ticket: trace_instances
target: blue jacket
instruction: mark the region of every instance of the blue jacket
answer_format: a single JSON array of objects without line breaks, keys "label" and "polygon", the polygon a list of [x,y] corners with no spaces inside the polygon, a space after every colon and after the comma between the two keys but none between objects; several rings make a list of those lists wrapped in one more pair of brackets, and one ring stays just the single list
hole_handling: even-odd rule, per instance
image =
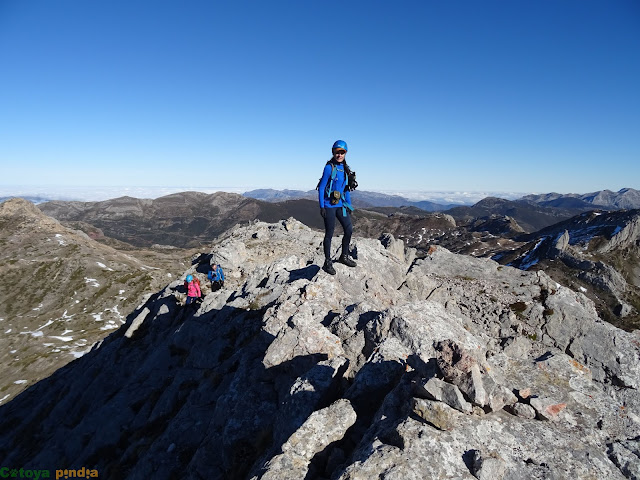
[{"label": "blue jacket", "polygon": [[[318,188],[319,194],[319,200],[320,208],[335,208],[343,206],[343,201],[339,200],[337,204],[332,205],[326,191],[332,172],[332,166],[330,161],[324,168],[322,177]],[[350,191],[345,191],[347,181],[344,169],[343,163],[337,163],[336,161],[337,171],[336,176],[333,182],[332,189],[334,191],[344,192],[344,197],[347,203],[351,205]]]},{"label": "blue jacket", "polygon": [[211,270],[208,273],[208,279],[211,281],[224,281],[224,274],[222,269],[218,264],[217,271]]}]

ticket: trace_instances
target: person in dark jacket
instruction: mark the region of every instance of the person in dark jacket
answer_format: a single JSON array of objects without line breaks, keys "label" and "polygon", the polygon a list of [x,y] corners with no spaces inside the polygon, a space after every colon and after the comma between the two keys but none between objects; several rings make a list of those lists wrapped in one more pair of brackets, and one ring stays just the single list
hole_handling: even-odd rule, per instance
[{"label": "person in dark jacket", "polygon": [[336,274],[331,258],[331,242],[335,228],[336,218],[340,223],[344,231],[341,254],[338,261],[350,267],[355,267],[356,263],[349,256],[349,247],[353,230],[350,213],[353,209],[348,184],[349,167],[346,163],[347,143],[339,139],[333,144],[331,160],[326,164],[318,187],[320,212],[324,220],[325,231],[324,242],[324,249],[325,261],[322,269],[332,275]]}]

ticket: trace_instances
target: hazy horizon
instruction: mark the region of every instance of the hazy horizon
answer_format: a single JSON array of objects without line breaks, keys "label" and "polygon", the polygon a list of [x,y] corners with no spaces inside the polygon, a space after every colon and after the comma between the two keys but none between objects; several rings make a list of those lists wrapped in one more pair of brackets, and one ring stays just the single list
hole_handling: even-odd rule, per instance
[{"label": "hazy horizon", "polygon": [[[0,198],[9,197],[21,197],[40,198],[45,200],[78,201],[101,201],[126,196],[144,199],[152,199],[171,194],[189,191],[195,191],[210,194],[217,192],[224,192],[242,194],[255,190],[270,189],[263,187],[216,187],[182,186],[68,186],[42,185],[38,186],[24,185],[0,185]],[[358,189],[364,191],[399,196],[412,201],[429,201],[441,204],[450,204],[471,205],[487,197],[495,197],[510,200],[518,199],[529,194],[559,193],[564,194],[584,194],[593,192],[518,192],[496,191],[465,191],[389,190],[372,190]],[[302,191],[313,191],[310,189]]]}]

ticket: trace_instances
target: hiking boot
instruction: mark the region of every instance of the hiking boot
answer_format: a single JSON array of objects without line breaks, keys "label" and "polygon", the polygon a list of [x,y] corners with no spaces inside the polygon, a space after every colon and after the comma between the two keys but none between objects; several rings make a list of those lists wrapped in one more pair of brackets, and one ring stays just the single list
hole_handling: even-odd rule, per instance
[{"label": "hiking boot", "polygon": [[339,262],[349,267],[355,267],[357,266],[356,262],[351,259],[348,255],[343,254],[339,259]]},{"label": "hiking boot", "polygon": [[331,260],[327,259],[326,259],[324,264],[322,268],[324,271],[331,275],[335,275],[336,273]]}]

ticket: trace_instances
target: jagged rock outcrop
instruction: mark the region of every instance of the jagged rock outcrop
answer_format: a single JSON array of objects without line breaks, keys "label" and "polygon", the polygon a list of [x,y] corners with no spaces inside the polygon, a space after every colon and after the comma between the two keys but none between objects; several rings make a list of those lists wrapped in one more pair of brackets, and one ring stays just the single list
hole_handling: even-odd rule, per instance
[{"label": "jagged rock outcrop", "polygon": [[548,272],[560,281],[584,292],[596,303],[601,316],[611,322],[629,330],[636,328],[640,323],[640,210],[621,211],[612,212],[594,211],[585,213],[531,235],[518,238],[529,242],[525,245],[494,256],[499,262],[523,269],[540,269]]},{"label": "jagged rock outcrop", "polygon": [[[576,271],[575,276],[586,284],[593,286],[599,291],[609,294],[615,299],[615,303],[619,306],[616,314],[623,317],[634,311],[633,307],[627,304],[625,300],[628,291],[634,289],[633,284],[629,285],[621,273],[610,265],[602,261],[595,261],[592,254],[585,255],[580,246],[571,245],[571,238],[570,233],[566,230],[556,237],[543,237],[525,256],[513,263],[521,268],[526,269],[546,259],[558,260],[571,269]],[[599,249],[598,253],[612,251],[607,248],[612,242],[606,242],[604,247]],[[615,244],[622,245],[621,241]]]},{"label": "jagged rock outcrop", "polygon": [[554,246],[555,250],[552,254],[556,256],[567,249],[569,245],[570,236],[567,230],[563,230],[565,231],[557,238]]},{"label": "jagged rock outcrop", "polygon": [[600,247],[598,251],[602,253],[606,253],[614,250],[618,248],[625,248],[639,244],[640,234],[640,214],[637,214],[622,228],[613,235],[610,240]]},{"label": "jagged rock outcrop", "polygon": [[[386,235],[380,240],[356,238],[357,268],[336,264],[337,276],[322,273],[322,235],[291,219],[275,224],[256,223],[232,229],[216,241],[211,252],[230,278],[228,288],[208,294],[196,312],[181,308],[175,298],[181,280],[174,281],[129,316],[125,325],[92,351],[0,409],[0,457],[12,465],[96,467],[105,478],[210,479],[329,478],[339,480],[458,478],[534,479],[541,478],[635,478],[640,424],[640,334],[624,332],[599,319],[591,300],[556,283],[542,272],[525,272],[488,260],[456,255],[443,248],[432,248],[426,258],[416,260],[410,250],[399,254],[396,240]],[[195,264],[187,273],[203,276],[202,266]]]}]

